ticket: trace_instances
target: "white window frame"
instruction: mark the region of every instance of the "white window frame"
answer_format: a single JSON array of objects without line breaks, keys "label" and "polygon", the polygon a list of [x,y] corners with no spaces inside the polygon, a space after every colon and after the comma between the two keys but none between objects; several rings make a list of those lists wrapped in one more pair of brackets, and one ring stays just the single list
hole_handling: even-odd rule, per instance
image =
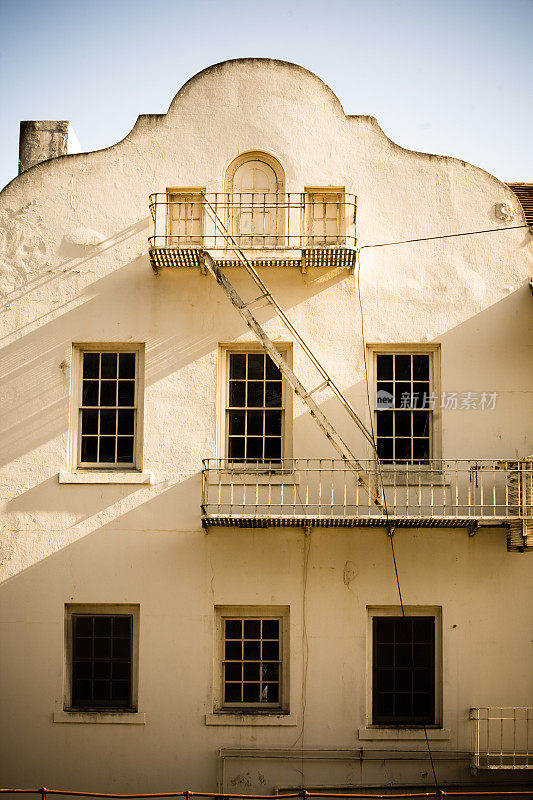
[{"label": "white window frame", "polygon": [[[213,709],[215,714],[235,715],[272,715],[289,714],[290,696],[289,678],[290,672],[289,658],[290,654],[290,634],[289,627],[290,619],[289,606],[228,606],[216,605],[215,610],[215,646]],[[224,704],[223,670],[224,650],[224,621],[229,618],[242,619],[250,618],[277,619],[280,623],[280,693],[279,702],[274,705],[267,704],[241,703]]]},{"label": "white window frame", "polygon": [[[130,715],[138,712],[139,651],[139,636],[140,606],[136,604],[92,604],[66,603],[65,608],[64,638],[63,699],[63,710],[75,719],[75,715],[98,715],[103,716]],[[128,708],[80,709],[72,708],[72,659],[73,655],[72,638],[72,618],[74,614],[91,614],[114,615],[124,614],[132,616],[132,674],[131,678],[132,686],[132,705]],[[57,721],[66,721],[59,717]]]},{"label": "white window frame", "polygon": [[[259,343],[246,342],[244,343],[221,343],[219,347],[218,368],[218,378],[217,447],[218,459],[225,464],[231,464],[232,471],[240,470],[257,472],[261,470],[261,462],[235,463],[230,462],[227,456],[228,449],[227,408],[229,396],[229,367],[230,353],[261,353],[265,352]],[[283,460],[292,460],[293,448],[292,436],[293,432],[293,391],[282,374],[282,439],[281,456]],[[275,341],[275,345],[292,369],[292,343]],[[269,463],[265,461],[265,468]]]},{"label": "white window frame", "polygon": [[[145,353],[145,347],[143,343],[107,342],[74,343],[72,347],[72,358],[69,435],[69,466],[72,473],[131,472],[142,472],[143,466],[143,432]],[[82,371],[83,356],[84,352],[136,352],[135,399],[134,460],[133,465],[121,463],[112,463],[80,464],[81,448],[81,416],[80,412],[83,380]]]},{"label": "white window frame", "polygon": [[[377,429],[377,416],[378,412],[376,403],[377,385],[377,354],[402,355],[428,355],[430,371],[429,380],[430,390],[437,398],[434,409],[430,412],[430,452],[429,457],[430,465],[435,465],[442,457],[442,418],[440,406],[441,388],[441,351],[439,343],[367,343],[367,359],[371,397],[372,419],[375,433]],[[389,471],[405,469],[405,465],[399,463],[387,464],[383,463],[383,471]],[[418,468],[421,472],[428,469],[427,465],[408,464],[408,472],[415,472]],[[373,459],[376,455],[369,451],[369,458]]]},{"label": "white window frame", "polygon": [[[367,662],[366,721],[367,729],[386,732],[391,731],[397,731],[400,739],[402,731],[423,731],[424,725],[419,724],[391,726],[383,725],[374,725],[372,721],[373,661],[373,617],[402,617],[402,606],[367,606]],[[441,730],[443,726],[443,643],[442,606],[404,606],[405,617],[435,617],[435,723],[424,727],[433,730]]]}]

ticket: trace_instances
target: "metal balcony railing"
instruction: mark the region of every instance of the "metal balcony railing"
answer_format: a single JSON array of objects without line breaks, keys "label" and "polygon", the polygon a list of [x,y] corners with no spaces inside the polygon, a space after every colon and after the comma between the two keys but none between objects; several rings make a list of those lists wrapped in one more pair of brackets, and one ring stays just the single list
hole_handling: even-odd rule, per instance
[{"label": "metal balcony railing", "polygon": [[533,769],[533,707],[482,707],[471,709],[470,715],[473,722],[473,744],[472,765],[473,769]]},{"label": "metal balcony railing", "polygon": [[[248,527],[314,524],[324,526],[383,525],[384,513],[371,500],[352,469],[343,460],[321,459],[287,459],[276,462],[239,463],[221,459],[208,459],[203,461],[203,487],[202,506],[204,525],[236,525]],[[405,525],[469,527],[475,528],[479,521],[524,525],[533,523],[533,461],[453,460],[432,460],[426,462],[382,465],[381,478],[374,461],[360,461],[369,486],[385,496],[388,513],[394,524]],[[528,545],[524,538],[516,543],[520,546]]]},{"label": "metal balcony railing", "polygon": [[227,240],[230,233],[234,245],[255,257],[260,253],[263,260],[274,261],[300,260],[303,254],[311,265],[327,265],[336,261],[340,265],[351,265],[355,257],[356,237],[355,227],[356,199],[354,195],[339,191],[313,191],[298,193],[243,192],[237,193],[208,193],[176,190],[175,192],[157,193],[150,195],[151,227],[149,245],[152,262],[173,266],[197,264],[195,258],[202,249],[214,251],[223,262],[233,261],[234,254]]}]

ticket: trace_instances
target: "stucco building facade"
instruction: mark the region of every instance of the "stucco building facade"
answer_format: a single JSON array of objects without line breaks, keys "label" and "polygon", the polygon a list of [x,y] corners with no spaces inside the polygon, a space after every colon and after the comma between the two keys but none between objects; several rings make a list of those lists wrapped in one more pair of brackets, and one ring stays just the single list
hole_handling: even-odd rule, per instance
[{"label": "stucco building facade", "polygon": [[[412,152],[392,143],[371,116],[347,116],[332,91],[318,77],[295,65],[264,59],[243,59],[216,65],[195,76],[179,91],[166,114],[141,116],[124,140],[102,151],[56,157],[21,172],[1,193],[2,542],[1,631],[3,747],[2,786],[44,785],[113,792],[181,790],[269,793],[289,788],[433,787],[426,732],[441,786],[524,785],[532,762],[532,476],[533,430],[532,311],[533,239],[517,196],[500,180],[458,159]],[[359,463],[343,458],[313,419],[307,400],[293,391],[284,366],[276,365],[208,268],[211,257],[288,365]],[[296,337],[242,263],[242,252],[298,332]],[[403,617],[394,566],[391,535],[404,607]]]}]

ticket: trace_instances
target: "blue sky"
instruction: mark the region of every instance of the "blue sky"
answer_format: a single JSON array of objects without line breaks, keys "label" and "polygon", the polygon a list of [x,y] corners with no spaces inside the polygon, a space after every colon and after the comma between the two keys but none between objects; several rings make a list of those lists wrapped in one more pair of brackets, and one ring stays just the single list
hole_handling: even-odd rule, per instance
[{"label": "blue sky", "polygon": [[333,88],[348,114],[374,114],[391,139],[411,149],[457,156],[485,168],[504,180],[533,180],[533,106],[531,88],[533,73],[533,0],[269,0],[186,0],[0,0],[0,187],[16,175],[20,119],[70,119],[85,151],[107,146],[127,135],[139,113],[163,113],[182,84],[191,76],[211,63],[242,56],[274,57],[296,62],[315,72]]}]

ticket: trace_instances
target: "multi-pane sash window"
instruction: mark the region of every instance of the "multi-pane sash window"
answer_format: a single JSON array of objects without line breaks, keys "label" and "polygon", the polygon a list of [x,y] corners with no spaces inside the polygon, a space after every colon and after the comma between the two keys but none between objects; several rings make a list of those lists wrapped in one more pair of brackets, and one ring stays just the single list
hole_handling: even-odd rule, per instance
[{"label": "multi-pane sash window", "polygon": [[435,723],[435,616],[402,617],[373,616],[373,627],[372,723],[378,725],[430,725]]},{"label": "multi-pane sash window", "polygon": [[167,194],[168,204],[168,227],[169,235],[168,244],[173,245],[201,245],[203,234],[203,219],[202,196],[200,192],[177,192]]},{"label": "multi-pane sash window", "polygon": [[71,639],[72,658],[71,669],[71,707],[91,710],[101,708],[132,708],[132,672],[133,618],[131,614],[84,614],[72,614],[71,621],[72,630]]},{"label": "multi-pane sash window", "polygon": [[281,702],[281,672],[282,618],[223,618],[223,644],[224,650],[222,667],[223,697],[223,706],[279,706]]},{"label": "multi-pane sash window", "polygon": [[79,466],[114,466],[133,467],[135,462],[136,398],[137,362],[138,352],[85,351],[81,353],[82,361],[81,402],[79,410]]},{"label": "multi-pane sash window", "polygon": [[305,196],[307,225],[308,245],[312,247],[343,243],[343,216],[345,208],[345,196],[343,191],[307,192]]},{"label": "multi-pane sash window", "polygon": [[430,378],[431,354],[389,353],[376,353],[377,394],[376,403],[376,418],[377,448],[380,459],[386,462],[426,463],[430,457],[432,417],[435,400],[430,390],[431,384]]},{"label": "multi-pane sash window", "polygon": [[258,352],[241,353],[229,353],[229,382],[226,412],[227,424],[227,456],[231,461],[244,462],[265,462],[280,461],[282,456],[283,406],[283,389],[281,372],[267,354]]}]

